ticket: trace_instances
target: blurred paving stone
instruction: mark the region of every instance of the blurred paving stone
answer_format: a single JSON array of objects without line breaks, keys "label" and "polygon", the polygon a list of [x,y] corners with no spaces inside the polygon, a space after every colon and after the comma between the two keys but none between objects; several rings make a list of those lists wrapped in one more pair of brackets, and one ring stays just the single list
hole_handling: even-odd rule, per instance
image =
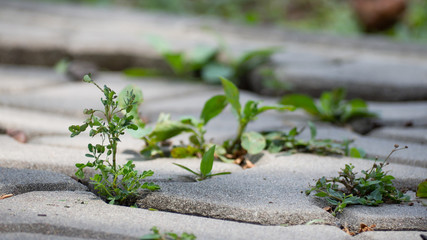
[{"label": "blurred paving stone", "polygon": [[70,135],[68,128],[70,125],[83,123],[83,118],[72,118],[57,114],[51,113],[39,112],[41,111],[22,109],[3,106],[0,106],[0,127],[5,128],[16,129],[21,130],[30,135],[30,137],[34,136],[49,135]]},{"label": "blurred paving stone", "polygon": [[[363,136],[352,132],[348,129],[338,127],[320,122],[316,123],[317,129],[317,139],[332,139],[341,141],[345,139],[351,139],[355,141],[349,146],[361,148],[367,153],[367,158],[373,158],[377,157],[381,160],[384,160],[394,148],[394,144],[399,144],[401,148],[408,145],[409,149],[400,151],[394,153],[389,160],[389,162],[399,163],[411,166],[418,166],[426,168],[427,166],[427,157],[425,153],[425,145],[408,141],[398,140],[394,140],[389,138],[383,139],[375,137]],[[300,134],[300,138],[308,140],[310,136],[310,132],[306,130]]]},{"label": "blurred paving stone", "polygon": [[[26,108],[42,111],[78,116],[83,116],[83,112],[84,108],[100,108],[102,106],[99,100],[103,95],[96,87],[83,82],[77,83],[68,83],[53,87],[48,87],[24,93],[10,95],[4,94],[0,96],[0,104],[8,106]],[[154,101],[161,99],[168,98],[172,100],[179,97],[187,95],[191,93],[209,91],[210,87],[199,83],[193,83],[181,81],[170,81],[158,79],[144,79],[140,80],[127,78],[120,74],[106,73],[104,74],[99,74],[93,78],[101,87],[106,84],[110,88],[118,93],[126,86],[130,84],[134,84],[142,89],[144,98],[147,102]]]},{"label": "blurred paving stone", "polygon": [[355,60],[354,62],[324,61],[318,65],[312,62],[305,64],[279,66],[276,71],[279,79],[284,82],[291,84],[295,92],[308,94],[318,96],[323,92],[338,87],[343,87],[347,89],[349,99],[357,97],[370,100],[386,100],[390,101],[413,100],[422,100],[426,99],[427,93],[427,83],[424,78],[427,74],[427,66],[414,66],[413,64],[381,62],[371,61]]},{"label": "blurred paving stone", "polygon": [[405,127],[384,127],[382,128],[376,129],[369,133],[369,136],[379,138],[389,139],[393,139],[397,141],[412,142],[422,144],[427,144],[427,128]]},{"label": "blurred paving stone", "polygon": [[10,65],[0,65],[0,93],[4,94],[8,94],[21,92],[26,91],[30,91],[41,88],[47,86],[53,86],[61,84],[66,82],[66,78],[63,76],[55,72],[51,69],[31,67],[26,67],[24,72],[22,68]]},{"label": "blurred paving stone", "polygon": [[[48,233],[44,234],[35,233],[15,232],[6,232],[8,233],[3,232],[2,235],[2,239],[5,240],[19,240],[24,239],[43,240],[57,240],[55,239],[62,240],[89,240],[89,238],[85,238],[67,237],[63,236],[53,235]],[[92,238],[90,238],[90,239],[94,239]]]},{"label": "blurred paving stone", "polygon": [[[163,14],[156,14],[126,9],[91,8],[73,5],[61,5],[1,0],[3,7],[0,13],[0,19],[5,22],[0,25],[0,33],[4,33],[0,43],[0,62],[7,63],[52,65],[59,60],[67,56],[77,59],[94,62],[101,67],[116,70],[134,66],[157,67],[166,68],[158,53],[146,41],[147,36],[160,36],[170,43],[172,49],[189,50],[198,45],[217,46],[217,40],[207,28],[217,31],[227,43],[231,53],[262,47],[283,46],[287,49],[276,58],[279,78],[293,83],[296,91],[312,93],[318,95],[323,91],[338,86],[344,86],[348,88],[350,98],[355,96],[375,100],[415,100],[426,99],[427,87],[425,80],[426,69],[425,46],[415,44],[396,44],[391,41],[366,38],[357,39],[323,36],[317,34],[305,34],[268,27],[252,28],[192,17],[176,17]],[[21,15],[19,20],[11,16]],[[270,36],[268,40],[260,36]]]},{"label": "blurred paving stone", "polygon": [[379,124],[387,126],[427,126],[427,102],[423,101],[417,102],[407,102],[391,103],[369,102],[369,108],[370,110],[379,114]]},{"label": "blurred paving stone", "polygon": [[4,168],[0,167],[0,193],[5,194],[13,194],[15,195],[33,191],[83,191],[88,188],[67,176],[57,173],[45,171],[37,170],[24,169]]},{"label": "blurred paving stone", "polygon": [[[255,168],[243,171],[234,172],[230,175],[218,176],[208,180],[196,183],[180,182],[168,182],[162,183],[162,191],[153,193],[138,201],[138,205],[144,208],[154,208],[167,211],[240,221],[264,224],[285,224],[296,225],[305,223],[313,219],[323,219],[328,223],[333,223],[334,219],[312,201],[312,197],[308,197],[303,194],[304,190],[308,189],[310,184],[314,184],[313,179],[323,176],[335,176],[344,165],[351,162],[355,165],[357,170],[370,168],[374,162],[366,160],[346,158],[341,159],[328,157],[320,157],[308,154],[297,154],[286,157],[267,157],[260,160]],[[403,189],[415,189],[419,182],[423,180],[427,173],[427,169],[410,167],[397,164],[391,164],[387,167],[396,178],[396,185]],[[183,170],[183,175],[189,175]]]},{"label": "blurred paving stone", "polygon": [[[136,239],[151,232],[149,230],[152,226],[156,226],[162,231],[172,231],[179,234],[183,232],[192,233],[199,239],[292,239],[351,239],[348,235],[336,227],[320,225],[282,227],[278,226],[264,226],[192,216],[176,214],[165,212],[131,208],[110,205],[103,202],[90,192],[31,192],[0,201],[0,213],[2,217],[0,221],[0,231],[9,233],[18,232],[45,234],[64,237],[107,239]],[[42,218],[37,214],[46,214]]]},{"label": "blurred paving stone", "polygon": [[410,230],[415,231],[427,231],[427,207],[416,204],[411,206],[400,204],[388,204],[375,207],[357,206],[347,207],[338,217],[340,220],[342,225],[348,224],[349,228],[353,230],[357,230],[362,222],[363,223],[369,226],[376,224],[375,230],[402,230],[406,231]]},{"label": "blurred paving stone", "polygon": [[415,231],[368,231],[370,232],[365,232],[358,235],[354,237],[354,239],[361,240],[388,240],[393,239],[398,240],[402,239],[409,240],[422,240],[421,235],[427,236],[427,232]]}]

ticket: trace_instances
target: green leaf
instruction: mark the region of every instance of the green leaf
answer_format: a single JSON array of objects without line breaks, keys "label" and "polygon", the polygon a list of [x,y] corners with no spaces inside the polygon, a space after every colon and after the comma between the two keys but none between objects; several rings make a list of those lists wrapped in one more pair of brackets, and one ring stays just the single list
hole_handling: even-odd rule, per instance
[{"label": "green leaf", "polygon": [[315,125],[310,121],[308,123],[310,129],[311,139],[313,142],[316,138],[317,134],[317,130]]},{"label": "green leaf", "polygon": [[184,124],[176,121],[163,121],[165,122],[161,122],[157,123],[153,131],[149,135],[153,140],[158,142],[166,140],[178,135],[182,133],[182,132],[191,131],[192,129]]},{"label": "green leaf", "polygon": [[266,146],[266,141],[264,137],[260,133],[254,132],[246,132],[242,134],[241,141],[242,147],[247,150],[249,154],[256,154],[262,151]]},{"label": "green leaf", "polygon": [[291,94],[286,96],[281,99],[280,103],[284,105],[292,105],[298,108],[302,108],[309,113],[313,115],[318,115],[319,111],[315,104],[314,100],[310,97],[306,95],[298,94]]},{"label": "green leaf", "polygon": [[222,64],[216,63],[211,63],[202,68],[201,77],[205,82],[215,84],[220,82],[220,77],[227,78],[231,78],[233,74],[233,69],[230,67]]},{"label": "green leaf", "polygon": [[237,87],[230,81],[226,79],[221,77],[221,80],[224,90],[227,100],[233,108],[234,112],[238,117],[240,120],[241,114],[241,105],[239,99],[239,91]]},{"label": "green leaf", "polygon": [[186,65],[185,58],[184,54],[181,52],[171,53],[173,52],[167,52],[169,53],[164,53],[163,56],[170,66],[176,75],[181,76],[185,76],[183,75],[188,74]]},{"label": "green leaf", "polygon": [[163,39],[162,37],[154,35],[150,35],[145,37],[147,42],[155,48],[156,50],[157,51],[163,54],[164,53],[170,51],[170,47],[168,42]]},{"label": "green leaf", "polygon": [[350,151],[349,156],[355,158],[362,158],[366,157],[366,152],[362,149],[353,147],[353,148],[350,149]]},{"label": "green leaf", "polygon": [[212,119],[222,112],[223,110],[227,105],[228,104],[226,96],[222,95],[218,95],[214,96],[208,100],[206,102],[201,113],[200,118],[204,123],[205,126],[211,119]]},{"label": "green leaf", "polygon": [[83,77],[83,81],[89,83],[93,82],[93,80],[91,78],[91,74],[88,74]]},{"label": "green leaf", "polygon": [[172,163],[175,165],[184,169],[185,170],[186,170],[192,173],[197,176],[199,176],[202,174],[196,173],[196,172],[192,170],[187,167],[177,163]]},{"label": "green leaf", "polygon": [[295,106],[291,105],[271,105],[269,106],[263,106],[258,109],[258,114],[264,112],[268,110],[274,110],[281,111],[288,110],[292,111],[295,110]]},{"label": "green leaf", "polygon": [[425,180],[419,184],[417,189],[416,196],[420,198],[427,198],[427,180]]},{"label": "green leaf", "polygon": [[208,151],[204,153],[201,161],[200,168],[201,175],[206,176],[211,172],[213,166],[215,149],[215,145],[214,144]]},{"label": "green leaf", "polygon": [[135,138],[140,139],[148,135],[152,132],[152,127],[146,127],[144,128],[140,127],[136,130],[134,130],[128,129],[127,131],[131,136]]},{"label": "green leaf", "polygon": [[161,76],[162,74],[159,70],[146,68],[128,68],[122,71],[124,72],[125,76],[133,78],[142,77],[148,77]]},{"label": "green leaf", "polygon": [[202,46],[197,46],[188,54],[188,58],[189,62],[191,62],[196,65],[203,65],[207,63],[208,61],[212,61],[216,54],[218,54],[218,50],[216,47]]}]

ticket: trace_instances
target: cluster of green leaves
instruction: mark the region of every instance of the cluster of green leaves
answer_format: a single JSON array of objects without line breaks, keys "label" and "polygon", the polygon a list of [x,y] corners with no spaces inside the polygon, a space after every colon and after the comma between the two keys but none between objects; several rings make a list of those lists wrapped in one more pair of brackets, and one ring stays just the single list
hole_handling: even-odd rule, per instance
[{"label": "cluster of green leaves", "polygon": [[197,237],[193,234],[189,234],[185,232],[181,234],[181,236],[178,235],[178,234],[171,232],[160,233],[160,232],[157,227],[152,227],[151,230],[153,233],[145,235],[140,238],[142,240],[195,240],[196,238]]},{"label": "cluster of green leaves", "polygon": [[383,167],[389,164],[387,161],[393,152],[406,148],[408,147],[400,148],[395,144],[395,148],[383,162],[377,163],[376,160],[370,169],[361,171],[362,175],[358,177],[357,173],[353,172],[354,166],[351,164],[346,164],[344,169],[340,172],[338,177],[330,178],[323,177],[318,180],[314,187],[306,191],[307,196],[314,191],[316,196],[325,199],[334,209],[332,213],[335,217],[337,213],[342,212],[347,205],[361,205],[376,206],[382,203],[397,203],[410,200],[409,196],[404,194],[395,188],[392,181],[394,177],[383,171]]},{"label": "cluster of green leaves", "polygon": [[281,99],[280,103],[285,104],[292,105],[298,108],[302,108],[308,113],[320,119],[320,120],[338,124],[344,124],[358,118],[373,117],[377,116],[375,113],[369,112],[366,102],[361,99],[354,99],[347,101],[345,100],[346,92],[343,88],[337,88],[330,92],[323,92],[317,104],[311,96],[300,94],[289,94]]},{"label": "cluster of green leaves", "polygon": [[224,78],[220,78],[224,89],[226,99],[231,106],[233,115],[236,117],[238,124],[238,130],[235,138],[228,140],[223,143],[223,146],[227,154],[233,155],[242,149],[246,150],[250,154],[256,154],[265,149],[267,143],[265,137],[261,134],[257,132],[246,132],[246,128],[249,123],[257,119],[258,115],[269,110],[276,110],[280,111],[289,110],[294,110],[293,106],[278,105],[264,106],[259,106],[260,102],[251,100],[247,101],[243,108],[240,102],[239,90],[232,82]]},{"label": "cluster of green leaves", "polygon": [[[216,95],[207,100],[200,114],[199,118],[191,117],[182,117],[179,121],[172,120],[168,114],[160,114],[159,118],[154,128],[147,127],[144,122],[140,119],[139,114],[136,107],[133,113],[135,117],[134,120],[139,127],[137,131],[128,131],[135,137],[144,140],[145,146],[141,152],[141,154],[147,158],[151,158],[169,156],[176,158],[183,158],[195,156],[200,157],[213,145],[205,141],[206,127],[210,120],[211,120],[221,113],[228,104],[224,95]],[[170,148],[166,142],[171,138],[184,133],[189,133],[188,145],[178,146],[173,146]],[[140,90],[134,86],[127,86],[122,92],[119,98],[124,95],[124,91],[128,91],[130,89],[140,92]],[[139,104],[143,102],[140,100]]]},{"label": "cluster of green leaves", "polygon": [[198,177],[196,180],[201,181],[214,176],[221,175],[231,174],[231,172],[223,172],[212,174],[211,171],[213,167],[215,150],[215,144],[214,146],[210,148],[207,152],[205,152],[202,158],[200,165],[200,173],[198,173],[192,170],[187,167],[180,164],[174,163],[176,165],[190,172]]},{"label": "cluster of green leaves", "polygon": [[[252,51],[247,52],[235,59],[228,56],[224,46],[216,47],[207,47],[199,46],[195,48],[187,54],[183,51],[175,51],[171,50],[166,42],[159,38],[150,36],[149,41],[160,53],[167,64],[168,64],[174,75],[183,78],[200,79],[208,83],[219,83],[219,76],[225,77],[237,83],[242,83],[246,81],[251,73],[256,69],[270,62],[271,55],[278,51],[278,48],[257,49]],[[134,77],[138,77],[150,75],[161,75],[161,72],[155,69],[130,68],[123,71],[127,76]]]},{"label": "cluster of green leaves", "polygon": [[364,157],[363,151],[361,149],[353,148],[349,148],[349,144],[353,141],[349,140],[337,141],[329,139],[316,139],[317,134],[317,130],[315,126],[312,122],[308,122],[309,127],[311,136],[309,141],[295,138],[305,129],[298,130],[296,127],[292,129],[287,133],[280,131],[264,132],[262,133],[266,140],[266,145],[265,149],[272,153],[284,152],[291,153],[301,152],[306,153],[314,153],[320,155],[328,155],[332,154],[339,155],[343,155],[360,158]]},{"label": "cluster of green leaves", "polygon": [[[111,204],[128,204],[136,194],[139,189],[157,190],[160,187],[152,183],[147,183],[141,184],[141,180],[145,178],[153,175],[153,171],[144,171],[141,175],[134,169],[135,165],[130,160],[123,166],[116,164],[117,146],[120,139],[119,137],[124,134],[126,129],[136,130],[138,127],[133,122],[133,116],[131,113],[136,103],[135,96],[132,91],[128,92],[127,96],[124,100],[124,107],[120,108],[117,100],[117,96],[115,92],[106,86],[102,88],[91,79],[90,75],[85,75],[84,81],[95,85],[104,94],[104,98],[100,98],[105,110],[84,109],[84,114],[89,116],[82,125],[73,125],[69,127],[72,137],[76,136],[90,128],[89,134],[91,137],[100,136],[102,141],[101,144],[88,144],[89,153],[85,156],[93,160],[86,163],[80,163],[76,164],[77,169],[76,176],[79,178],[84,178],[84,168],[89,167],[101,172],[90,178],[95,188],[101,196],[105,197]],[[121,118],[119,114],[122,110],[126,113]],[[95,115],[95,113],[102,115],[102,118]]]}]

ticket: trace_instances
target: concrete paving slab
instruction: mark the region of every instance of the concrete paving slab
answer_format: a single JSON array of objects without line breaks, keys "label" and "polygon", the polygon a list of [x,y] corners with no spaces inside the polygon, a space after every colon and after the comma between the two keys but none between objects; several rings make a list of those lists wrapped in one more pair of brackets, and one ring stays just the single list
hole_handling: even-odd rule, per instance
[{"label": "concrete paving slab", "polygon": [[[98,108],[102,106],[99,100],[102,94],[96,87],[86,83],[80,82],[78,83],[70,83],[55,87],[49,87],[37,90],[30,93],[9,95],[5,94],[0,97],[0,104],[11,106],[31,109],[35,110],[65,114],[77,116],[83,116],[83,108]],[[130,84],[134,84],[142,89],[144,97],[147,101],[155,101],[158,99],[164,99],[166,96],[171,99],[197,92],[201,92],[209,90],[209,86],[204,85],[200,83],[188,83],[181,81],[168,81],[157,79],[145,79],[142,81],[132,80],[125,77],[121,74],[105,73],[93,78],[101,87],[105,84],[118,93],[126,86]]]},{"label": "concrete paving slab", "polygon": [[[199,183],[165,183],[161,192],[156,192],[139,201],[139,205],[145,208],[150,207],[163,210],[188,214],[194,214],[224,219],[230,219],[240,221],[252,221],[263,224],[301,224],[309,218],[315,219],[320,218],[330,221],[330,217],[322,210],[314,208],[308,197],[304,196],[301,192],[308,188],[310,184],[314,184],[313,179],[323,176],[335,176],[344,165],[351,162],[356,166],[356,170],[366,169],[372,166],[372,161],[346,158],[340,159],[328,157],[321,157],[305,154],[297,154],[288,157],[268,158],[260,160],[255,168],[241,172],[235,172],[231,175],[216,177]],[[396,178],[396,185],[402,189],[415,189],[419,182],[425,178],[427,170],[395,164],[391,164],[387,168]]]},{"label": "concrete paving slab", "polygon": [[55,72],[50,69],[33,67],[29,67],[25,68],[25,71],[18,67],[10,65],[0,65],[0,82],[2,83],[0,87],[0,93],[5,94],[3,93],[9,94],[18,92],[29,91],[47,86],[58,85],[63,83],[68,80],[62,75]]},{"label": "concrete paving slab", "polygon": [[414,240],[418,240],[422,239],[421,235],[427,236],[427,232],[415,231],[369,231],[371,232],[366,232],[359,234],[353,238],[359,240],[389,240],[393,239],[397,240],[401,239]]},{"label": "concrete paving slab", "polygon": [[266,225],[276,225],[280,224],[299,225],[314,219],[323,219],[328,224],[333,224],[335,220],[329,213],[311,203],[302,191],[306,188],[308,181],[303,177],[285,169],[264,169],[258,167],[244,171],[235,172],[230,175],[218,176],[211,179],[195,183],[163,183],[162,191],[153,193],[137,201],[137,205],[146,208],[155,208],[161,210],[238,221],[256,223]]},{"label": "concrete paving slab", "polygon": [[366,61],[355,59],[352,61],[346,62],[323,59],[322,62],[315,64],[312,61],[307,64],[283,65],[278,66],[276,72],[279,79],[284,82],[290,84],[295,92],[308,94],[318,96],[323,92],[338,87],[343,87],[347,89],[349,99],[357,97],[369,100],[391,101],[414,100],[424,100],[427,95],[427,82],[424,80],[427,73],[427,67],[417,66],[402,63],[396,64],[388,62]]},{"label": "concrete paving slab", "polygon": [[400,204],[389,204],[387,205],[382,205],[377,207],[353,206],[350,208],[346,208],[343,213],[338,216],[338,217],[343,225],[347,224],[349,228],[356,231],[360,225],[361,222],[369,226],[376,224],[375,230],[393,230],[416,231],[427,231],[427,208],[417,204],[411,206]]},{"label": "concrete paving slab", "polygon": [[[275,169],[275,167],[279,171],[289,171],[295,174],[307,177],[306,186],[305,184],[304,189],[315,183],[314,179],[318,179],[323,176],[330,177],[334,177],[338,175],[338,171],[345,167],[345,164],[352,164],[356,167],[354,171],[359,173],[363,170],[371,168],[374,162],[373,160],[360,159],[345,157],[339,157],[320,156],[309,154],[296,154],[288,156],[282,156],[279,154],[268,157],[265,157],[256,163],[259,168]],[[424,179],[427,174],[427,169],[424,168],[408,166],[396,163],[391,163],[384,168],[392,175],[395,177],[394,184],[400,189],[416,191],[418,184]]]},{"label": "concrete paving slab", "polygon": [[417,102],[407,102],[391,103],[369,102],[369,107],[373,112],[377,112],[380,116],[380,120],[376,120],[381,124],[387,126],[427,126],[427,102],[423,101]]},{"label": "concrete paving slab", "polygon": [[388,139],[392,139],[396,141],[408,142],[412,142],[422,144],[427,144],[427,128],[409,127],[384,127],[382,128],[376,129],[369,133],[369,136],[379,138]]},{"label": "concrete paving slab", "polygon": [[12,233],[16,232],[48,234],[62,237],[116,239],[136,239],[150,232],[149,230],[152,226],[156,226],[163,231],[172,231],[178,233],[186,232],[195,234],[198,239],[296,239],[349,239],[351,238],[337,227],[320,225],[310,225],[285,227],[277,226],[264,226],[192,216],[157,211],[153,211],[109,205],[103,202],[90,192],[31,192],[0,201],[0,212],[2,216],[0,223],[0,232]]},{"label": "concrete paving slab", "polygon": [[70,125],[83,123],[84,119],[82,116],[81,118],[75,117],[67,117],[59,114],[42,112],[34,110],[30,110],[10,107],[0,106],[0,126],[3,128],[17,129],[23,131],[30,136],[30,138],[38,136],[51,135],[70,135],[68,128]]},{"label": "concrete paving slab", "polygon": [[4,168],[0,167],[0,193],[7,194],[20,194],[33,191],[82,191],[87,190],[87,187],[81,184],[67,176],[62,174],[45,171],[25,169]]},{"label": "concrete paving slab", "polygon": [[63,240],[87,240],[90,238],[84,238],[66,237],[62,236],[45,234],[31,233],[14,232],[12,233],[2,233],[2,239],[5,240],[16,240],[25,239],[44,240],[56,240],[54,239]]},{"label": "concrete paving slab", "polygon": [[[411,166],[427,167],[427,158],[425,154],[425,145],[423,144],[400,140],[394,140],[390,138],[385,139],[367,136],[363,136],[352,132],[348,129],[338,127],[322,123],[316,123],[317,129],[317,138],[322,139],[329,139],[338,140],[351,139],[355,141],[349,146],[361,148],[367,153],[367,158],[375,159],[377,157],[381,160],[385,159],[394,147],[394,144],[398,144],[402,147],[408,145],[409,149],[394,153],[389,160],[389,162],[399,163]],[[300,136],[303,139],[309,139],[310,135],[309,131],[303,131]]]}]

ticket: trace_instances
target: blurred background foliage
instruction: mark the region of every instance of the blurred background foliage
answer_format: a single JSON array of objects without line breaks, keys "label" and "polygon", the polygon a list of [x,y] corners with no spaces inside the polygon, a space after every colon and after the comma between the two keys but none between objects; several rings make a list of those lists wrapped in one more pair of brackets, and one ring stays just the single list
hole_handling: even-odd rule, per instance
[{"label": "blurred background foliage", "polygon": [[[55,0],[55,1],[90,4],[100,6],[126,6],[139,9],[153,11],[158,11],[181,15],[198,15],[219,17],[231,21],[252,25],[270,25],[281,26],[293,29],[312,32],[315,31],[341,35],[350,35],[354,36],[363,34],[364,28],[360,23],[355,13],[354,2],[383,2],[385,9],[390,2],[405,3],[398,21],[385,29],[378,31],[371,32],[368,34],[377,34],[404,41],[414,41],[427,43],[427,0],[265,0],[261,1],[255,0],[235,0],[231,1],[227,0]],[[373,10],[371,6],[367,6],[365,10],[369,11]],[[378,17],[384,19],[381,14],[377,14]]]}]

